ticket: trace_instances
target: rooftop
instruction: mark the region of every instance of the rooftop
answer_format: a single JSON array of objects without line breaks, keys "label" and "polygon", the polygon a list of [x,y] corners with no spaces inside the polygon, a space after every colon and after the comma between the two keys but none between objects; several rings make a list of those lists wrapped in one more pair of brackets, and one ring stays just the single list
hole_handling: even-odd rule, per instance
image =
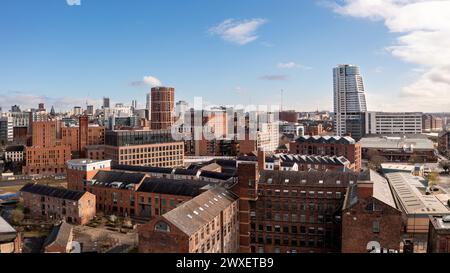
[{"label": "rooftop", "polygon": [[400,172],[388,173],[386,176],[393,189],[395,194],[398,198],[403,210],[408,214],[421,214],[425,215],[446,214],[450,214],[449,209],[444,205],[433,195],[425,195],[425,188],[423,179],[408,173]]},{"label": "rooftop", "polygon": [[170,174],[173,172],[173,168],[152,167],[142,166],[119,165],[118,165],[114,165],[113,164],[112,169],[117,170],[134,172],[149,173],[159,173]]},{"label": "rooftop", "polygon": [[356,142],[354,139],[348,136],[343,137],[337,136],[301,136],[295,141],[298,143],[326,143],[330,144],[334,143],[339,144],[355,144]]},{"label": "rooftop", "polygon": [[52,187],[43,185],[29,183],[29,184],[25,185],[20,191],[35,194],[63,199],[77,201],[85,194],[85,192],[79,191],[70,190],[63,188]]},{"label": "rooftop", "polygon": [[89,164],[106,163],[111,163],[111,160],[100,160],[82,159],[75,159],[67,161],[68,164],[73,165],[85,165]]},{"label": "rooftop", "polygon": [[0,216],[0,234],[5,233],[16,233],[16,230],[5,220]]},{"label": "rooftop", "polygon": [[217,187],[206,192],[185,203],[163,215],[163,217],[189,236],[197,232],[201,227],[210,222],[216,217],[225,209],[239,198],[222,187]]},{"label": "rooftop", "polygon": [[55,244],[65,248],[71,239],[71,235],[73,228],[70,224],[64,222],[59,225],[54,227],[44,243],[44,247],[46,247],[52,244]]},{"label": "rooftop", "polygon": [[92,180],[94,186],[112,187],[119,188],[126,188],[131,185],[139,184],[147,175],[140,173],[134,173],[119,171],[99,171]]},{"label": "rooftop", "polygon": [[[373,198],[374,198],[394,208],[397,208],[397,206],[392,192],[389,184],[387,180],[375,171],[371,170],[367,170],[360,175],[358,183],[371,183],[373,187]],[[358,198],[357,193],[357,189],[358,185],[354,184],[351,188],[349,192],[349,197],[347,198],[349,206],[351,206],[357,202]]]},{"label": "rooftop", "polygon": [[261,172],[259,183],[262,185],[273,184],[303,185],[304,186],[329,187],[347,187],[350,182],[356,183],[359,177],[359,173],[351,172],[346,172],[328,171],[324,172],[314,171],[302,171],[296,172],[276,171],[272,171],[266,170]]},{"label": "rooftop", "polygon": [[146,178],[137,191],[142,192],[154,193],[175,195],[186,196],[190,196],[194,197],[200,194],[209,184],[205,182],[196,180],[176,180],[170,179],[150,178]]},{"label": "rooftop", "polygon": [[25,147],[20,145],[16,145],[18,146],[7,146],[5,149],[6,152],[21,152],[25,150]]},{"label": "rooftop", "polygon": [[391,149],[412,149],[410,148],[421,150],[434,150],[434,145],[432,141],[426,138],[422,138],[414,136],[395,137],[381,136],[376,137],[366,137],[361,139],[360,141],[362,148],[368,148]]},{"label": "rooftop", "polygon": [[431,222],[436,230],[445,230],[449,232],[450,232],[450,216],[446,215],[448,216],[433,216],[429,218],[431,218]]}]

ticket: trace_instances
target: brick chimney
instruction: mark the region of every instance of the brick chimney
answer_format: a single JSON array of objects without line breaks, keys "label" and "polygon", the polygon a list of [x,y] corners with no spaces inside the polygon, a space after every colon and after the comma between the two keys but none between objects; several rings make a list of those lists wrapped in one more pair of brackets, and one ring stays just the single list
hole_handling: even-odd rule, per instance
[{"label": "brick chimney", "polygon": [[359,199],[368,199],[372,197],[374,189],[373,188],[373,182],[367,181],[363,181],[365,182],[358,182],[357,187],[357,194]]},{"label": "brick chimney", "polygon": [[257,156],[258,162],[258,171],[261,172],[265,169],[266,157],[265,151],[262,150],[258,150]]}]

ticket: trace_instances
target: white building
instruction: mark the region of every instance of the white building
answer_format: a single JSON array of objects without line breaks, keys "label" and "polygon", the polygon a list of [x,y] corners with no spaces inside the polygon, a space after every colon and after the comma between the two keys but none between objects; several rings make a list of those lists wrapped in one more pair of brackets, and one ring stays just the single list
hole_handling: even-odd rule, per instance
[{"label": "white building", "polygon": [[19,162],[23,161],[24,157],[24,146],[7,146],[4,153],[4,157],[6,161]]},{"label": "white building", "polygon": [[384,135],[395,134],[422,134],[422,113],[416,112],[367,112],[365,118],[365,134],[380,134]]},{"label": "white building", "polygon": [[304,136],[305,130],[304,126],[298,123],[296,123],[282,122],[280,125],[280,132],[283,134],[289,135],[293,135],[296,138],[302,136]]},{"label": "white building", "polygon": [[336,135],[341,136],[350,133],[354,138],[358,138],[362,137],[364,128],[363,127],[364,122],[362,113],[367,112],[367,107],[363,80],[360,73],[360,69],[358,66],[350,65],[340,65],[333,69],[334,81],[334,101],[335,125]]}]

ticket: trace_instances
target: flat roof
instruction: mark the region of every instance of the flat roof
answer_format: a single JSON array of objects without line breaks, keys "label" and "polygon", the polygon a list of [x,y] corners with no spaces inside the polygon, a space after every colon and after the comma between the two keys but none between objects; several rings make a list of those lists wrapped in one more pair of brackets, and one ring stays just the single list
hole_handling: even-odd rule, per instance
[{"label": "flat roof", "polygon": [[111,163],[111,160],[100,160],[82,159],[75,159],[67,161],[68,164],[75,165],[83,165],[99,163]]},{"label": "flat roof", "polygon": [[366,137],[361,139],[359,143],[361,144],[362,148],[369,148],[392,149],[410,149],[410,148],[422,150],[434,150],[434,145],[432,141],[426,138],[412,137],[392,137],[380,136],[378,137]]},{"label": "flat roof", "polygon": [[435,196],[425,194],[425,187],[422,183],[423,179],[408,173],[400,172],[388,173],[386,176],[400,202],[402,209],[408,214],[420,214],[425,215],[446,214],[450,214],[450,210]]}]

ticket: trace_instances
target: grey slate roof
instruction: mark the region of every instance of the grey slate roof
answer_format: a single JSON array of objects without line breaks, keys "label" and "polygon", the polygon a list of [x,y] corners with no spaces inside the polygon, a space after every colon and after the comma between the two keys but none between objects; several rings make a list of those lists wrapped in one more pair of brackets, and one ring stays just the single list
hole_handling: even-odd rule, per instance
[{"label": "grey slate roof", "polygon": [[113,165],[112,168],[113,170],[124,171],[136,172],[155,173],[159,173],[170,174],[173,172],[173,168],[152,167],[140,166],[120,165],[119,165]]},{"label": "grey slate roof", "polygon": [[298,143],[325,143],[329,144],[333,143],[342,144],[355,144],[356,142],[354,139],[348,136],[343,137],[337,136],[301,136],[295,141]]},{"label": "grey slate roof", "polygon": [[22,187],[21,192],[26,192],[30,193],[35,194],[62,199],[77,201],[85,194],[85,192],[79,191],[70,190],[63,188],[52,187],[43,185],[29,183],[29,184],[26,185]]},{"label": "grey slate roof", "polygon": [[44,247],[46,247],[52,244],[55,244],[65,248],[71,239],[70,236],[73,229],[72,225],[71,225],[64,222],[59,225],[54,227],[44,243]]},{"label": "grey slate roof", "polygon": [[189,236],[190,236],[196,232],[204,225],[212,221],[216,217],[226,208],[239,198],[222,187],[217,187],[206,192],[185,203],[163,215],[163,217]]},{"label": "grey slate roof", "polygon": [[146,178],[139,188],[138,188],[137,192],[143,192],[154,193],[175,195],[186,196],[190,196],[194,197],[198,195],[204,190],[201,190],[209,185],[207,182],[195,180],[176,180],[170,179],[150,178]]}]

